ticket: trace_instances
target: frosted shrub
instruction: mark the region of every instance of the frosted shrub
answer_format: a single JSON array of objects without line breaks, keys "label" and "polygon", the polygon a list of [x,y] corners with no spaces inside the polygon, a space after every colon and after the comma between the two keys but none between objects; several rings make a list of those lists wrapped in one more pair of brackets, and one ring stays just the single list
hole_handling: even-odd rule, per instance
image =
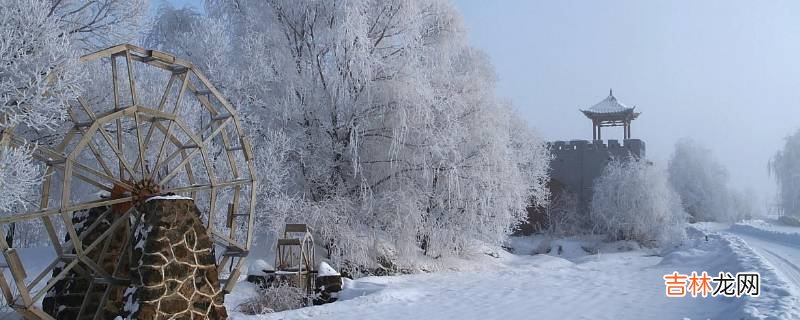
[{"label": "frosted shrub", "polygon": [[669,187],[665,173],[645,161],[633,159],[623,160],[616,159],[609,162],[602,175],[595,180],[593,196],[590,215],[595,227],[595,231],[608,234],[613,240],[635,240],[645,245],[662,245],[681,240],[685,234],[683,228],[687,215],[681,208],[677,194]]},{"label": "frosted shrub", "polygon": [[306,293],[304,289],[284,283],[264,288],[260,288],[258,294],[238,306],[238,311],[250,315],[264,314],[296,309],[307,306],[310,298]]}]

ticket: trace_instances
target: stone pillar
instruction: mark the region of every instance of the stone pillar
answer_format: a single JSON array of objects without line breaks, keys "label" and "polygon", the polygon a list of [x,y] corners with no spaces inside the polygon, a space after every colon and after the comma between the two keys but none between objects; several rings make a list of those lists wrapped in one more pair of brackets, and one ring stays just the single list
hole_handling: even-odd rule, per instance
[{"label": "stone pillar", "polygon": [[153,199],[139,205],[137,209],[141,216],[134,230],[131,258],[131,286],[126,290],[123,317],[133,319],[227,319],[227,313],[223,303],[224,295],[220,288],[212,241],[199,218],[200,214],[193,201],[189,199]]}]

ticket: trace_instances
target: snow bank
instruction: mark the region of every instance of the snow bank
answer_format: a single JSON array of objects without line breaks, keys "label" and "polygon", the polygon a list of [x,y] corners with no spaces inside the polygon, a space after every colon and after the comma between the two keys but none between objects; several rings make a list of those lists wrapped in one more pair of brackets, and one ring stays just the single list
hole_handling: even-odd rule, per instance
[{"label": "snow bank", "polygon": [[559,257],[571,260],[575,260],[586,256],[601,253],[612,253],[632,251],[641,249],[641,247],[636,241],[614,241],[612,242],[604,241],[605,236],[601,235],[588,235],[565,237],[561,238],[538,234],[529,236],[515,236],[511,237],[507,240],[506,245],[513,253],[523,255],[545,254]]},{"label": "snow bank", "polygon": [[769,239],[772,241],[779,242],[798,247],[800,247],[800,228],[773,225],[761,220],[752,220],[741,223],[737,223],[731,226],[730,230],[734,232]]},{"label": "snow bank", "polygon": [[775,268],[768,263],[741,239],[731,235],[721,234],[720,236],[727,244],[738,264],[743,271],[759,271],[761,279],[761,291],[760,296],[755,298],[747,296],[739,299],[744,299],[744,305],[742,309],[742,319],[800,319],[800,294],[777,274]]},{"label": "snow bank", "polygon": [[340,276],[340,273],[338,272],[334,269],[327,263],[323,261],[322,263],[321,261],[318,270],[318,276]]},{"label": "snow bank", "polygon": [[265,271],[272,270],[276,270],[273,266],[264,260],[262,259],[256,259],[247,265],[247,268],[244,273],[248,275],[263,276],[267,275]]}]

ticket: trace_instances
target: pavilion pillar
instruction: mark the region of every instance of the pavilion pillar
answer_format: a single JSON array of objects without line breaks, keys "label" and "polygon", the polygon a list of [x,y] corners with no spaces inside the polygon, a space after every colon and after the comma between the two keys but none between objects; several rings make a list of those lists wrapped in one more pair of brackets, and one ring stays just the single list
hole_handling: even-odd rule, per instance
[{"label": "pavilion pillar", "polygon": [[623,139],[628,139],[628,126],[627,122],[625,123],[623,123]]},{"label": "pavilion pillar", "polygon": [[627,122],[626,131],[627,135],[626,139],[631,139],[631,121]]},{"label": "pavilion pillar", "polygon": [[597,127],[596,123],[593,122],[592,127],[593,127],[592,131],[593,129],[593,140],[597,140]]}]

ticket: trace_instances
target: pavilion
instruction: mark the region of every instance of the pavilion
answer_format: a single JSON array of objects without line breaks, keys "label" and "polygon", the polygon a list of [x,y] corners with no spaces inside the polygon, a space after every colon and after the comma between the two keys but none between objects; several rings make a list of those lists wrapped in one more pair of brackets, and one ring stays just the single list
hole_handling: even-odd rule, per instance
[{"label": "pavilion", "polygon": [[592,120],[593,130],[593,140],[602,140],[601,127],[609,127],[624,126],[624,139],[631,139],[631,122],[638,117],[640,113],[634,111],[635,107],[628,107],[616,99],[613,95],[613,91],[610,89],[608,97],[586,110],[580,110],[586,117]]}]

